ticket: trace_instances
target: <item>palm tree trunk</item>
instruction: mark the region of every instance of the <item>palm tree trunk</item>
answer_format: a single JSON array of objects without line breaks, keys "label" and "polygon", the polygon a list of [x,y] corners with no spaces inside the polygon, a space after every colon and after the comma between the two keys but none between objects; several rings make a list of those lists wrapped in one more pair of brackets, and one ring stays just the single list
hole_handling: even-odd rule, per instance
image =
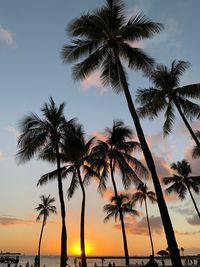
[{"label": "palm tree trunk", "polygon": [[200,219],[200,213],[197,206],[191,191],[189,187],[187,185],[187,188],[188,190],[194,205],[196,210],[199,217]]},{"label": "palm tree trunk", "polygon": [[42,238],[45,222],[45,218],[44,216],[41,230],[39,241],[38,250],[38,263],[37,267],[40,267],[40,251]]},{"label": "palm tree trunk", "polygon": [[167,241],[172,264],[173,267],[182,267],[181,259],[180,256],[175,236],[172,225],[164,198],[158,176],[156,170],[153,158],[145,138],[139,119],[134,105],[132,99],[128,86],[123,68],[120,60],[118,54],[115,54],[116,62],[118,67],[118,71],[124,91],[130,113],[134,122],[137,133],[143,152],[143,153],[153,181],[158,201],[158,205],[160,212],[162,221],[164,228]]},{"label": "palm tree trunk", "polygon": [[83,196],[82,199],[81,216],[80,229],[80,233],[81,249],[81,257],[82,267],[87,267],[86,257],[85,252],[85,235],[84,231],[85,221],[85,191],[81,177],[80,170],[78,167],[77,170],[79,181],[81,188]]},{"label": "palm tree trunk", "polygon": [[127,241],[125,229],[124,220],[122,212],[119,201],[119,198],[116,185],[114,177],[112,164],[112,160],[110,158],[110,166],[111,178],[114,190],[115,196],[117,200],[117,203],[119,211],[121,225],[123,238],[124,249],[125,259],[125,264],[127,265],[131,264],[129,262],[129,257]]},{"label": "palm tree trunk", "polygon": [[152,237],[150,227],[149,217],[148,212],[146,199],[144,200],[145,204],[145,206],[147,221],[149,234],[151,246],[152,254],[154,257],[154,249]]},{"label": "palm tree trunk", "polygon": [[183,113],[180,106],[179,105],[177,100],[175,98],[174,102],[180,115],[184,122],[187,128],[196,144],[199,149],[200,149],[200,143],[197,137],[191,127]]},{"label": "palm tree trunk", "polygon": [[60,159],[58,146],[57,144],[56,151],[57,164],[58,176],[58,187],[59,195],[61,210],[62,225],[61,240],[61,256],[60,267],[66,267],[67,259],[67,234],[65,220],[65,215],[66,217],[65,210],[65,206],[63,193],[62,180],[60,168]]}]

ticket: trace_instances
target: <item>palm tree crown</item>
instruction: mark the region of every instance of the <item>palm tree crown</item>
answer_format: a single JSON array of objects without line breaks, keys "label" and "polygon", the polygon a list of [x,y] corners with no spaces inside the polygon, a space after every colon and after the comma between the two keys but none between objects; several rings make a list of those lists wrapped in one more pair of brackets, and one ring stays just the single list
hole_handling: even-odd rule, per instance
[{"label": "palm tree crown", "polygon": [[105,135],[105,141],[101,140],[97,140],[97,143],[92,150],[93,156],[93,160],[92,164],[97,170],[101,175],[101,181],[99,186],[100,190],[104,190],[106,188],[106,184],[108,177],[108,173],[111,172],[119,171],[121,175],[123,184],[125,189],[128,189],[133,182],[137,184],[141,182],[139,176],[147,176],[148,173],[146,169],[143,165],[139,160],[132,156],[132,153],[134,150],[139,151],[140,149],[140,143],[131,140],[132,136],[132,130],[128,127],[121,121],[115,120],[113,124],[112,128],[106,128],[104,133]]},{"label": "palm tree crown", "polygon": [[124,14],[124,6],[121,0],[106,0],[104,6],[100,9],[95,10],[82,15],[78,18],[72,21],[67,28],[67,32],[72,38],[72,45],[64,45],[61,55],[65,63],[79,60],[83,56],[88,57],[73,67],[73,75],[75,79],[84,79],[97,68],[101,67],[101,77],[102,81],[106,86],[109,82],[118,93],[122,88],[121,80],[115,57],[116,54],[122,59],[127,62],[130,68],[135,69],[149,70],[151,67],[154,60],[145,54],[141,49],[131,46],[131,43],[151,37],[156,33],[160,32],[162,28],[161,24],[152,22],[152,21],[141,14],[132,17],[127,20]]},{"label": "palm tree crown", "polygon": [[36,220],[37,220],[37,221],[41,219],[42,216],[44,219],[45,224],[47,219],[51,213],[55,214],[57,213],[56,208],[54,205],[51,205],[55,202],[55,198],[51,198],[51,195],[47,195],[49,196],[47,197],[43,195],[39,198],[41,199],[41,203],[36,207],[36,209],[39,213]]},{"label": "palm tree crown", "polygon": [[150,80],[152,81],[154,87],[147,89],[142,89],[138,90],[137,97],[137,101],[142,105],[139,109],[140,115],[143,117],[148,116],[153,119],[153,118],[157,117],[159,112],[166,110],[164,115],[165,117],[165,121],[163,127],[163,131],[165,135],[170,133],[175,119],[174,108],[175,106],[178,111],[196,143],[200,146],[199,142],[192,130],[186,118],[191,119],[194,117],[198,117],[200,112],[200,106],[190,101],[188,98],[200,98],[200,84],[192,84],[184,86],[180,86],[180,77],[190,65],[188,62],[182,61],[178,61],[174,60],[172,64],[170,69],[163,65],[158,65],[152,72],[150,76]]},{"label": "palm tree crown", "polygon": [[[115,196],[113,196],[110,200],[111,204],[106,204],[103,209],[107,214],[108,215],[104,218],[104,222],[106,222],[112,218],[110,217],[114,217],[115,218],[115,222],[118,220],[120,220],[120,214],[118,205],[117,200]],[[119,199],[120,207],[124,216],[127,214],[135,216],[139,216],[139,215],[138,211],[135,210],[131,204],[130,200],[127,194],[119,194],[118,199]]]},{"label": "palm tree crown", "polygon": [[140,183],[137,188],[137,192],[134,193],[132,197],[132,201],[135,202],[139,202],[142,207],[143,202],[147,200],[148,200],[152,203],[158,202],[157,201],[157,200],[155,192],[151,191],[148,190],[148,188],[147,184],[143,183]]},{"label": "palm tree crown", "polygon": [[178,194],[178,197],[182,200],[186,198],[186,195],[188,191],[191,197],[196,210],[199,217],[200,219],[200,213],[198,209],[192,194],[191,190],[192,190],[197,194],[199,194],[200,190],[200,176],[189,176],[192,171],[190,165],[186,160],[181,160],[183,161],[179,161],[176,163],[172,163],[170,168],[178,173],[170,177],[164,177],[162,182],[166,185],[170,185],[166,190],[166,192],[170,194],[171,193],[173,192]]}]

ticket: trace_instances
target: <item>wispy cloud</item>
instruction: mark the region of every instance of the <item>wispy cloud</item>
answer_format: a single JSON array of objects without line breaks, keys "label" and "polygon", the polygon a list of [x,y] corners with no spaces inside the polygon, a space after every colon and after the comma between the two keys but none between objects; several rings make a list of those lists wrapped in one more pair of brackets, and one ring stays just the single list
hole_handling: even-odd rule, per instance
[{"label": "wispy cloud", "polygon": [[103,85],[101,82],[100,75],[100,71],[96,71],[93,73],[84,80],[81,83],[81,87],[82,85],[83,90],[87,90],[91,88],[94,88],[98,90],[101,94],[105,93],[107,89]]},{"label": "wispy cloud", "polygon": [[7,125],[7,127],[6,125],[4,129],[10,133],[16,138],[18,138],[20,134],[18,130],[12,126],[11,125]]},{"label": "wispy cloud", "polygon": [[3,153],[1,151],[0,154],[0,161],[4,159]]},{"label": "wispy cloud", "polygon": [[22,224],[31,224],[35,223],[35,221],[22,219],[13,217],[4,216],[0,216],[0,226],[12,226]]},{"label": "wispy cloud", "polygon": [[179,235],[191,236],[192,234],[192,236],[196,234],[199,234],[200,232],[200,231],[187,231],[183,232],[179,231],[175,231],[176,234]]},{"label": "wispy cloud", "polygon": [[5,43],[9,46],[10,46],[14,47],[15,45],[13,34],[11,31],[5,28],[1,25],[0,26],[0,40]]},{"label": "wispy cloud", "polygon": [[[139,221],[136,220],[136,218],[129,217],[129,219],[126,219],[126,220],[125,224],[127,233],[135,235],[148,235],[148,233],[146,217],[144,217]],[[160,217],[151,216],[150,219],[151,229],[152,233],[161,234],[163,230],[163,229],[162,223]],[[117,224],[113,226],[116,229],[121,229],[121,225],[119,224]]]},{"label": "wispy cloud", "polygon": [[[0,226],[7,226],[24,225],[35,224],[39,222],[36,222],[36,220],[23,219],[10,216],[0,216]],[[48,223],[52,224],[59,223],[56,221],[51,221],[53,220],[49,221],[48,222]]]},{"label": "wispy cloud", "polygon": [[194,215],[194,216],[187,218],[187,222],[192,225],[198,225],[199,227],[200,223],[200,220],[197,214]]}]

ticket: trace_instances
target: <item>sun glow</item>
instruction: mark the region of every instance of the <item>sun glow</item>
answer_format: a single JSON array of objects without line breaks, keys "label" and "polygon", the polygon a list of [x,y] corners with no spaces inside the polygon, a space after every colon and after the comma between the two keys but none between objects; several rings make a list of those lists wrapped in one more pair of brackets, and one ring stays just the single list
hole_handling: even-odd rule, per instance
[{"label": "sun glow", "polygon": [[[78,240],[77,242],[73,243],[70,249],[70,251],[73,255],[80,256],[81,254],[80,244]],[[89,241],[85,241],[85,252],[87,255],[91,254],[92,250],[93,250],[92,247],[91,243]]]}]

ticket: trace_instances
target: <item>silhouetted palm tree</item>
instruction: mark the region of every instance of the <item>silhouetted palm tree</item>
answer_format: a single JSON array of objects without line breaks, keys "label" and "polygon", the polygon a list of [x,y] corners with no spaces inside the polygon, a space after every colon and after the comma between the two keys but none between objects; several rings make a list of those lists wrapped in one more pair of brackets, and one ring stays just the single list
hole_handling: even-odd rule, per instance
[{"label": "silhouetted palm tree", "polygon": [[40,202],[36,209],[39,213],[36,219],[38,222],[42,217],[43,219],[42,226],[39,240],[38,251],[38,267],[40,267],[40,251],[42,238],[44,227],[46,223],[48,216],[49,218],[50,213],[57,213],[56,211],[56,207],[53,205],[52,205],[55,201],[56,200],[49,195],[47,197],[43,195],[39,198],[41,199],[41,204]]},{"label": "silhouetted palm tree", "polygon": [[[108,215],[104,218],[104,222],[106,222],[112,218],[110,217],[114,217],[115,218],[115,222],[117,222],[117,220],[119,220],[121,224],[123,239],[123,241],[126,240],[126,235],[125,228],[124,217],[126,214],[134,216],[138,216],[139,214],[134,208],[133,210],[133,205],[131,205],[128,195],[124,194],[119,194],[118,196],[118,200],[114,195],[110,200],[111,204],[106,204],[103,209],[107,214]],[[122,213],[122,216],[119,214]],[[119,206],[120,204],[120,208],[119,210]]]},{"label": "silhouetted palm tree", "polygon": [[[59,196],[61,208],[62,225],[61,244],[61,258],[60,267],[66,267],[67,251],[67,234],[65,220],[65,206],[63,194],[62,179],[60,170],[61,166],[60,155],[59,149],[62,142],[63,136],[63,123],[66,123],[63,112],[64,112],[65,103],[60,104],[58,108],[52,98],[49,99],[50,103],[45,103],[41,110],[44,118],[41,118],[37,115],[33,113],[23,118],[20,123],[20,128],[21,134],[18,140],[18,146],[19,150],[17,154],[17,158],[21,164],[29,160],[35,155],[40,159],[51,161],[57,163],[57,176]],[[67,123],[70,129],[73,125],[74,121],[72,120]],[[48,156],[52,154],[52,157]],[[40,181],[37,183],[40,184]]]},{"label": "silhouetted palm tree", "polygon": [[142,183],[140,183],[137,188],[137,192],[134,193],[132,197],[132,201],[135,205],[136,202],[139,202],[141,205],[141,207],[144,201],[146,214],[148,228],[150,240],[152,252],[152,255],[154,255],[154,249],[152,237],[151,232],[149,218],[147,204],[147,200],[148,200],[152,203],[158,202],[157,201],[155,192],[151,191],[148,191],[148,188],[146,184]]},{"label": "silhouetted palm tree", "polygon": [[[92,159],[91,164],[93,168],[97,170],[97,172],[101,174],[101,180],[99,186],[100,191],[106,189],[106,185],[108,178],[108,174],[110,173],[115,198],[118,202],[118,192],[116,183],[114,175],[116,171],[120,173],[122,178],[122,182],[125,189],[128,189],[132,183],[138,184],[142,181],[138,178],[137,172],[141,175],[147,175],[147,171],[140,161],[135,158],[130,154],[135,150],[140,149],[139,143],[131,140],[132,136],[132,132],[130,128],[124,125],[123,121],[113,121],[113,128],[106,128],[105,133],[105,141],[97,140],[97,144],[92,150]],[[123,233],[124,243],[124,250],[126,261],[126,265],[130,264],[129,263],[129,258],[127,242],[125,233]],[[120,218],[121,223],[123,224],[122,212],[120,207],[120,203],[118,203]],[[124,227],[122,227],[123,232]]]},{"label": "silhouetted palm tree", "polygon": [[[80,236],[81,258],[82,266],[85,267],[87,266],[85,250],[85,231],[84,233],[85,225],[85,205],[86,195],[84,185],[88,184],[88,183],[92,177],[98,177],[98,174],[91,168],[89,164],[91,147],[93,144],[94,137],[86,141],[85,136],[82,125],[76,125],[73,130],[69,132],[66,126],[66,131],[64,137],[63,145],[61,149],[62,153],[61,154],[61,159],[66,165],[61,168],[61,175],[63,178],[71,175],[72,178],[70,186],[68,190],[68,198],[71,198],[74,194],[77,188],[80,186],[82,193],[81,215],[80,226]],[[57,170],[46,174],[41,177],[40,183],[45,183],[49,179],[55,179],[57,175]]]},{"label": "silhouetted palm tree", "polygon": [[124,92],[127,101],[128,107],[134,122],[138,136],[144,155],[146,161],[152,177],[158,199],[158,203],[172,260],[173,265],[177,267],[182,266],[178,249],[173,229],[164,198],[158,176],[156,172],[155,164],[147,143],[130,93],[125,69],[121,61],[127,62],[129,67],[133,69],[141,69],[147,72],[151,69],[154,60],[151,58],[140,49],[130,45],[135,41],[141,40],[152,37],[155,33],[159,33],[162,28],[161,24],[152,22],[151,20],[140,14],[130,18],[126,18],[124,12],[124,6],[121,0],[106,0],[105,5],[100,9],[82,15],[78,18],[73,20],[69,25],[66,32],[72,37],[72,44],[63,46],[62,55],[64,63],[76,61],[85,57],[82,61],[74,66],[73,71],[73,76],[75,80],[83,80],[94,71],[99,68],[101,69],[101,79],[105,85],[110,84],[117,93]]},{"label": "silhouetted palm tree", "polygon": [[184,86],[180,86],[180,77],[189,66],[190,64],[184,61],[177,61],[173,60],[172,64],[170,69],[163,65],[157,65],[157,66],[150,76],[150,79],[153,83],[154,87],[147,89],[142,89],[138,90],[137,97],[137,101],[143,106],[139,110],[141,116],[148,116],[153,119],[153,118],[157,117],[159,112],[166,110],[164,115],[165,117],[165,121],[163,127],[163,131],[165,135],[170,133],[175,119],[175,112],[174,108],[175,106],[196,144],[200,148],[200,143],[197,137],[193,131],[187,119],[191,119],[194,117],[198,117],[200,113],[200,107],[198,104],[194,103],[189,100],[190,98],[199,99],[200,97],[200,84],[192,84]]},{"label": "silhouetted palm tree", "polygon": [[192,171],[190,165],[186,160],[181,160],[183,161],[179,161],[176,163],[172,163],[171,165],[171,169],[177,172],[177,174],[175,174],[171,177],[164,177],[162,182],[166,185],[170,185],[166,190],[166,192],[170,194],[171,193],[173,192],[178,194],[178,196],[181,200],[185,199],[187,192],[188,191],[195,207],[197,213],[200,219],[200,213],[197,206],[191,191],[192,190],[197,194],[199,194],[200,190],[200,176],[189,176],[189,175]]}]

